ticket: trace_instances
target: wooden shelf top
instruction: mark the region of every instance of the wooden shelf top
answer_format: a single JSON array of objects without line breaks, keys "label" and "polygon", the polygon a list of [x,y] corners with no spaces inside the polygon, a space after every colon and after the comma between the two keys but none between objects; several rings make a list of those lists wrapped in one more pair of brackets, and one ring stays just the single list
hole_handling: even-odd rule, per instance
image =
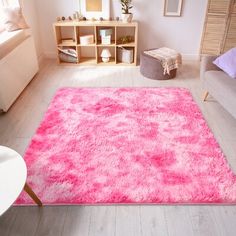
[{"label": "wooden shelf top", "polygon": [[131,47],[136,45],[132,44],[122,44],[116,45],[115,42],[110,43],[112,44],[103,44],[99,43],[87,44],[88,45],[84,44],[68,43],[61,43],[57,44],[57,46],[62,47],[69,47],[67,46],[76,47],[97,47],[95,46],[100,47],[112,47],[121,46],[126,47],[130,46]]},{"label": "wooden shelf top", "polygon": [[64,43],[59,43],[58,46],[76,46],[77,45],[76,42],[62,42]]},{"label": "wooden shelf top", "polygon": [[95,47],[96,45],[96,43],[92,43],[94,44],[78,44],[75,46],[84,47]]},{"label": "wooden shelf top", "polygon": [[98,47],[115,47],[116,45],[115,41],[112,41],[111,44],[103,44],[99,41],[97,44]]},{"label": "wooden shelf top", "polygon": [[137,65],[133,62],[134,63],[129,63],[117,62],[116,66],[117,65],[122,66],[135,66]]},{"label": "wooden shelf top", "polygon": [[120,47],[135,47],[135,42],[132,42],[128,43],[124,43],[126,44],[118,43],[117,46]]},{"label": "wooden shelf top", "polygon": [[123,44],[118,43],[117,45],[114,41],[110,44],[102,44],[101,42],[90,44],[84,44],[68,43],[60,43],[56,45],[59,46],[69,46],[76,47],[74,46],[83,47],[96,47],[94,46],[103,47],[135,47],[135,43],[134,42]]},{"label": "wooden shelf top", "polygon": [[110,61],[105,63],[103,62],[101,57],[99,57],[98,61],[98,65],[108,66],[112,65],[116,65],[116,63],[115,58],[110,58]]},{"label": "wooden shelf top", "polygon": [[80,58],[79,63],[80,65],[93,64],[91,65],[97,64],[97,62],[96,58],[82,57],[83,58]]},{"label": "wooden shelf top", "polygon": [[90,26],[96,26],[100,27],[107,26],[115,26],[128,27],[132,26],[134,27],[138,26],[138,22],[137,21],[133,21],[130,23],[124,23],[121,21],[71,21],[65,20],[67,21],[62,21],[56,22],[52,25],[57,26]]}]

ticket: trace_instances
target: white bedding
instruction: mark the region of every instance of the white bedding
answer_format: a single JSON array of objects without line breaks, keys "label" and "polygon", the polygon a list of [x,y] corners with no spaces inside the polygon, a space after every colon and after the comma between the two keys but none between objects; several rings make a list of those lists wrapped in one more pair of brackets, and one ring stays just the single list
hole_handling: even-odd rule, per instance
[{"label": "white bedding", "polygon": [[15,48],[28,37],[30,37],[26,34],[25,30],[18,30],[16,31],[10,32],[4,31],[0,33],[0,59],[1,59],[7,55],[9,53]]}]

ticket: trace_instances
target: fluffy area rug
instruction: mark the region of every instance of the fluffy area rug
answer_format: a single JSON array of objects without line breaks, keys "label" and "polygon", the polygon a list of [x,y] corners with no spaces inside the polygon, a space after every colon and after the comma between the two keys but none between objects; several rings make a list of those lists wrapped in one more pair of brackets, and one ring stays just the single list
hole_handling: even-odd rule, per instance
[{"label": "fluffy area rug", "polygon": [[[40,198],[44,204],[137,204],[189,204],[236,203],[236,177],[230,168],[221,150],[188,89],[178,88],[64,88],[57,92],[42,122],[25,153],[25,160],[28,167],[28,182]],[[32,204],[31,199],[23,192],[16,203],[19,205],[24,204]]]}]

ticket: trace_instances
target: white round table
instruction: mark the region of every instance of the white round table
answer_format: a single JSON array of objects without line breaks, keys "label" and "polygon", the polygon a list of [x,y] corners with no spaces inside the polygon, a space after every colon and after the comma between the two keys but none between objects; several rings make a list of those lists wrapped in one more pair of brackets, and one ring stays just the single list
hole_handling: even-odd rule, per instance
[{"label": "white round table", "polygon": [[27,170],[26,165],[23,159],[20,154],[13,150],[4,146],[0,146],[0,216],[14,203],[22,191],[24,189],[35,202],[38,206],[42,206],[41,202],[26,182],[27,174]]}]

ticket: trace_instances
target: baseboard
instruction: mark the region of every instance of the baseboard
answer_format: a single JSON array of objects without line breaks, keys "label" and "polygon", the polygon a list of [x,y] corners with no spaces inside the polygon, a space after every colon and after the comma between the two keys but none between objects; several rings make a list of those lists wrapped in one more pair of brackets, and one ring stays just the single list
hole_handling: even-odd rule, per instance
[{"label": "baseboard", "polygon": [[182,54],[182,57],[183,61],[199,61],[200,59],[200,55],[198,54]]},{"label": "baseboard", "polygon": [[45,57],[44,54],[42,54],[38,56],[38,60],[39,66],[42,64]]},{"label": "baseboard", "polygon": [[48,51],[49,52],[44,52],[44,57],[47,58],[52,59],[56,59],[57,57],[57,56],[56,52],[52,52]]}]

